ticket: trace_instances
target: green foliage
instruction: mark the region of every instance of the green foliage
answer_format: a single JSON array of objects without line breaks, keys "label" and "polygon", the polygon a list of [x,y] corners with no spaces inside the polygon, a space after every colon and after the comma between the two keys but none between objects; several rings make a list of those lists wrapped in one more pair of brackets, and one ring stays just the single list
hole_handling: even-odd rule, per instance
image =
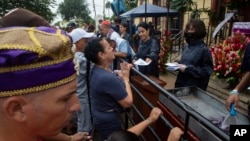
[{"label": "green foliage", "polygon": [[183,27],[184,15],[185,12],[193,10],[192,9],[193,4],[194,6],[194,2],[191,0],[172,0],[170,4],[172,10],[173,9],[179,11],[181,15],[180,24],[181,22],[181,28]]},{"label": "green foliage", "polygon": [[56,21],[58,22],[54,23],[54,26],[60,26],[60,21]]},{"label": "green foliage", "polygon": [[195,19],[193,18],[199,19],[202,12],[203,13],[204,12],[208,14],[208,16],[210,12],[211,14],[211,10],[208,8],[199,8],[198,10],[197,5],[197,3],[193,3],[193,7],[191,11],[190,18],[191,18]]},{"label": "green foliage", "polygon": [[[126,11],[128,11],[136,7],[137,7],[138,0],[123,0],[125,4],[126,8]],[[105,5],[106,10],[107,9],[110,9],[111,7],[111,3],[113,2],[107,1]],[[113,15],[110,17],[105,17],[105,19],[113,19],[117,16]]]},{"label": "green foliage", "polygon": [[220,21],[224,20],[225,13],[226,11],[226,7],[223,5],[222,4],[219,8],[219,10],[209,9],[208,8],[205,10],[203,11],[208,14],[209,18],[209,25],[214,26],[216,27],[220,22]]},{"label": "green foliage", "polygon": [[1,0],[0,3],[0,17],[7,13],[9,11],[14,8],[24,8],[28,9],[33,12],[45,18],[46,20],[51,21],[52,21],[55,15],[54,15],[50,9],[51,6],[53,8],[55,5],[55,0]]},{"label": "green foliage", "polygon": [[79,26],[83,26],[80,24],[83,23],[87,21],[91,24],[95,25],[95,20],[91,18],[87,19],[89,20],[79,19],[74,20],[75,22],[79,24]]},{"label": "green foliage", "polygon": [[193,2],[192,0],[173,0],[171,6],[171,8],[183,13],[189,11],[191,11],[190,18],[200,18],[201,13],[204,12],[208,13],[209,11],[209,9],[207,8],[197,8],[197,2]]},{"label": "green foliage", "polygon": [[[111,10],[111,2],[109,1],[108,0],[105,4],[105,8],[109,10],[110,8]],[[108,19],[109,17],[106,17],[105,13],[104,12],[104,16],[105,18],[103,19]],[[109,16],[109,12],[108,15]]]},{"label": "green foliage", "polygon": [[136,7],[137,7],[138,0],[124,0],[125,2],[126,7],[126,11],[128,11]]},{"label": "green foliage", "polygon": [[178,11],[182,13],[183,13],[187,11],[191,11],[192,9],[192,7],[194,4],[193,0],[172,0],[171,4],[169,5],[171,5],[171,9],[177,10]]},{"label": "green foliage", "polygon": [[90,21],[91,17],[89,16],[90,14],[90,10],[88,8],[88,4],[87,6],[86,0],[64,0],[64,2],[60,3],[58,8],[58,12],[62,17],[64,19],[70,21],[68,20],[83,19],[85,21]]},{"label": "green foliage", "polygon": [[107,9],[110,9],[111,7],[111,2],[109,1],[107,1],[105,5],[106,10]]}]

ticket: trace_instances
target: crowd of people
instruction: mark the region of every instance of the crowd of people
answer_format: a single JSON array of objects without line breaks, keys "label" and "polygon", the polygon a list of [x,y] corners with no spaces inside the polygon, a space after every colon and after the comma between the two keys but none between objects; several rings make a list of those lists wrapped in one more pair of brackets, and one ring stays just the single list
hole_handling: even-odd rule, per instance
[{"label": "crowd of people", "polygon": [[[109,141],[118,130],[122,130],[120,114],[126,108],[132,107],[133,99],[129,81],[130,69],[133,65],[127,62],[118,63],[120,71],[114,73],[112,69],[113,60],[117,57],[116,52],[121,52],[125,50],[121,42],[125,42],[127,47],[124,58],[134,56],[133,52],[128,41],[124,39],[117,33],[110,28],[110,24],[106,21],[103,21],[100,26],[100,37],[96,39],[93,32],[85,31],[88,29],[79,28],[76,23],[72,22],[68,23],[66,31],[53,27],[44,19],[40,16],[28,10],[21,8],[16,8],[1,18],[0,43],[1,64],[0,73],[1,78],[0,99],[0,140],[41,141],[72,140],[70,141],[91,140],[91,132],[97,131],[100,132],[101,140],[105,140],[110,136]],[[147,127],[158,119],[162,112],[159,108],[154,108],[148,119],[134,126],[126,131],[138,136]],[[71,136],[61,132],[63,128],[67,126],[74,116],[77,116],[77,132]],[[112,46],[108,40],[111,40],[116,43]],[[20,14],[25,16],[27,18],[20,18]],[[180,130],[179,135],[183,134]]]},{"label": "crowd of people", "polygon": [[[137,51],[131,47],[133,43],[127,31],[129,26],[117,19],[114,28],[108,20],[101,20],[98,26],[98,32],[95,32],[93,25],[85,21],[83,27],[79,27],[75,22],[69,22],[65,30],[52,27],[47,20],[36,14],[28,10],[22,8],[18,8],[3,16],[0,20],[0,85],[0,140],[31,141],[69,141],[91,140],[94,131],[100,132],[101,140],[114,141],[123,139],[132,140],[139,140],[138,136],[152,123],[157,121],[162,114],[161,108],[153,108],[148,118],[135,125],[127,130],[123,129],[120,115],[126,108],[130,108],[133,103],[133,94],[130,85],[130,69],[135,66],[143,74],[159,77],[158,58],[160,47],[159,41],[152,35],[151,26],[145,22],[138,23],[138,33],[139,39]],[[187,43],[183,48],[182,56],[178,64],[180,68],[178,74],[174,87],[196,86],[206,91],[209,79],[213,71],[213,66],[211,54],[208,48],[202,41],[206,34],[206,30],[203,21],[196,19],[192,19],[186,26],[184,34]],[[230,103],[234,103],[237,109],[238,98],[239,92],[249,85],[250,81],[249,70],[249,44],[243,60],[242,69],[248,71],[240,83],[234,90],[230,92],[230,96],[227,101],[227,107]],[[63,134],[61,130],[67,126],[74,116],[77,120],[77,132],[72,135]],[[172,129],[169,135],[168,141],[175,141],[179,140],[184,131],[177,127]],[[139,58],[150,64],[146,66],[134,65]]]}]

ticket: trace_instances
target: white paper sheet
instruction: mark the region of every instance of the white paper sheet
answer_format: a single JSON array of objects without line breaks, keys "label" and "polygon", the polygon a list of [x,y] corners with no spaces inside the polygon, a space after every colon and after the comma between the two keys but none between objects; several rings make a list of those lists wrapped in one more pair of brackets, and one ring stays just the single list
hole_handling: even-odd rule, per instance
[{"label": "white paper sheet", "polygon": [[136,65],[145,66],[150,64],[152,62],[147,62],[140,58],[138,60],[133,63]]},{"label": "white paper sheet", "polygon": [[180,67],[178,66],[169,66],[171,67],[166,67],[167,70],[174,71],[178,70]]},{"label": "white paper sheet", "polygon": [[169,67],[177,67],[178,65],[178,63],[174,63],[176,62],[172,63],[166,63],[165,65]]},{"label": "white paper sheet", "polygon": [[179,69],[180,67],[179,68],[178,63],[166,63],[165,65],[167,66],[166,69],[171,71],[175,71]]}]

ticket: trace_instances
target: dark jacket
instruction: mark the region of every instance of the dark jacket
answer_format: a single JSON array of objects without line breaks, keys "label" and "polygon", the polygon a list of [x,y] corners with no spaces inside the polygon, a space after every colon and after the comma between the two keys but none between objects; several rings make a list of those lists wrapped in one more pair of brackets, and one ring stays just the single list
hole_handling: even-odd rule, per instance
[{"label": "dark jacket", "polygon": [[187,66],[187,69],[183,72],[179,72],[176,80],[175,87],[180,87],[195,86],[200,88],[204,90],[206,90],[211,75],[213,71],[213,62],[211,53],[209,49],[204,43],[201,39],[193,45],[186,45],[184,46],[181,59],[179,63]]},{"label": "dark jacket", "polygon": [[242,62],[241,66],[241,70],[244,71],[250,71],[250,43],[248,43],[244,53]]},{"label": "dark jacket", "polygon": [[128,41],[130,45],[132,45],[132,41],[130,36],[127,32],[122,38]]}]

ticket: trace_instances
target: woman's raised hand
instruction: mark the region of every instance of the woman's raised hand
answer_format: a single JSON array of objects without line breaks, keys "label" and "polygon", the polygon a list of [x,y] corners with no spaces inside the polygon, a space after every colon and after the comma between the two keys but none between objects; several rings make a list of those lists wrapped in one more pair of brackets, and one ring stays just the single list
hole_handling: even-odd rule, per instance
[{"label": "woman's raised hand", "polygon": [[121,70],[122,71],[118,72],[118,76],[119,76],[125,81],[129,81],[130,71],[130,70],[133,66],[133,65],[126,62],[124,62],[120,63],[120,65]]}]

